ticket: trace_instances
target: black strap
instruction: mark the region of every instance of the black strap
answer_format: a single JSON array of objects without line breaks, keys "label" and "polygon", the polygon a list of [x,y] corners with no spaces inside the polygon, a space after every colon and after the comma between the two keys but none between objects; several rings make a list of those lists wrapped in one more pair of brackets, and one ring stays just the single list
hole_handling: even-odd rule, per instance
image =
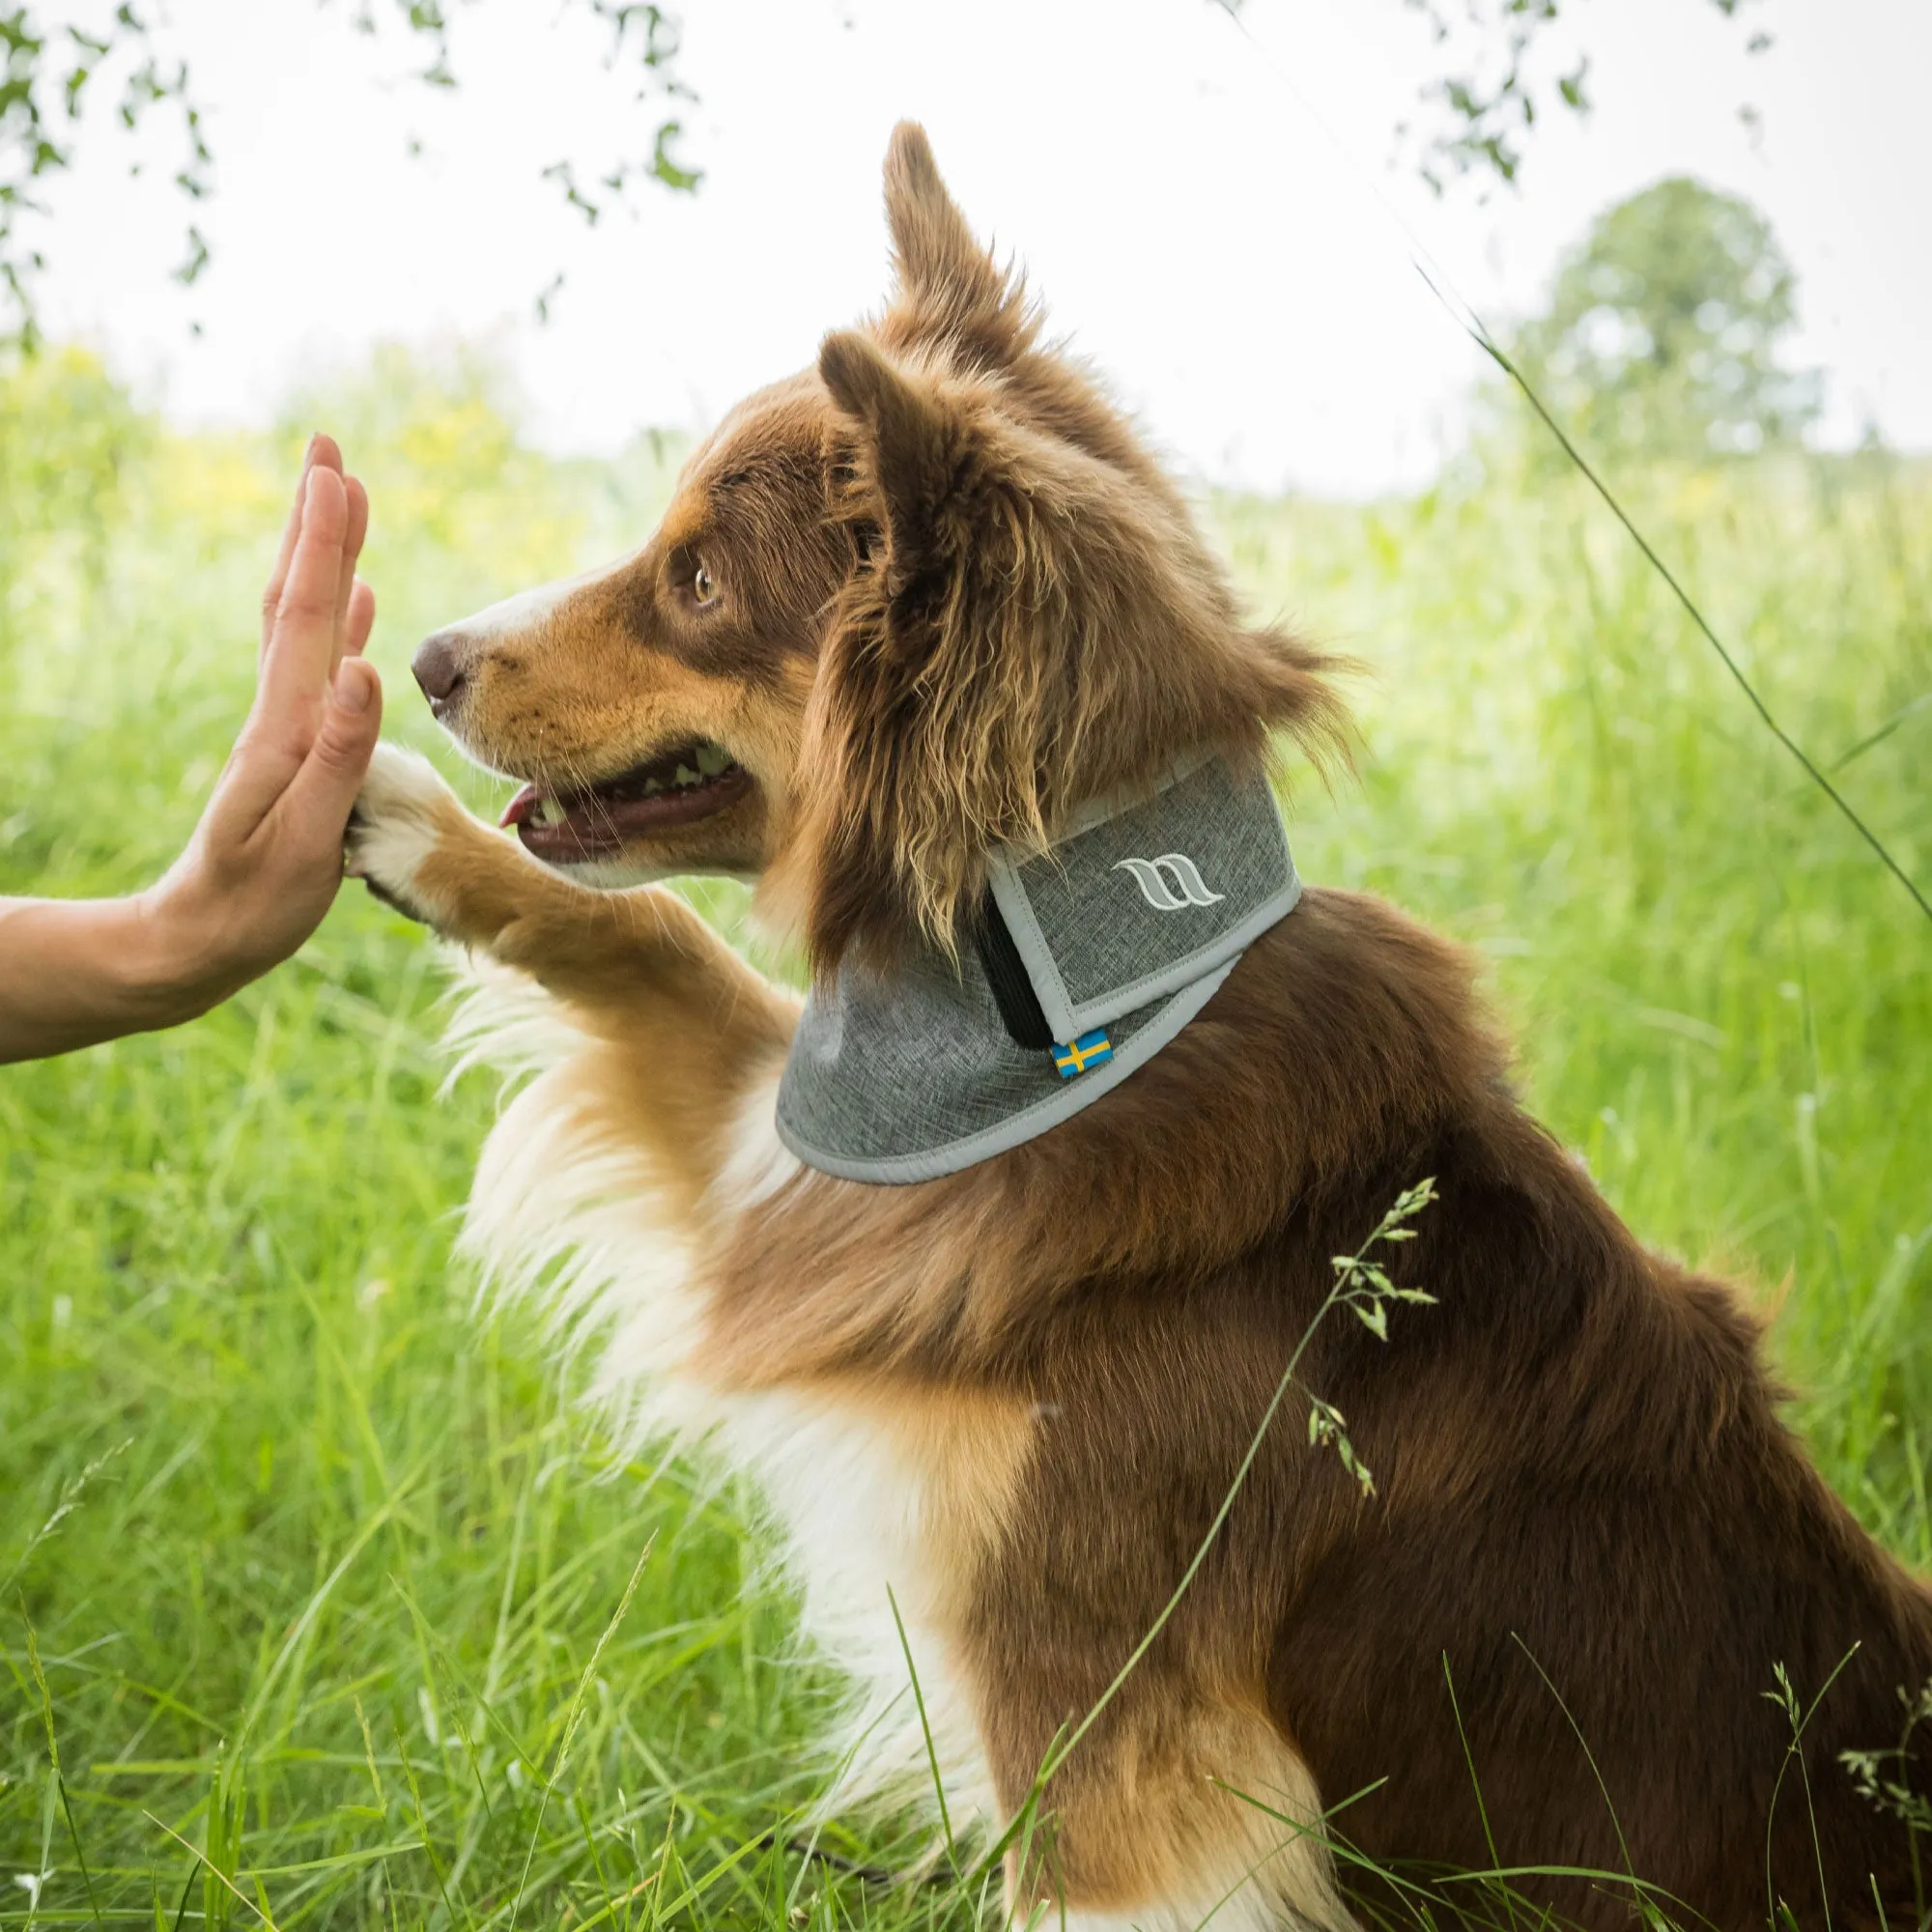
[{"label": "black strap", "polygon": [[1047,1051],[1057,1043],[1018,950],[989,886],[975,929],[976,947],[1009,1037],[1024,1049]]}]

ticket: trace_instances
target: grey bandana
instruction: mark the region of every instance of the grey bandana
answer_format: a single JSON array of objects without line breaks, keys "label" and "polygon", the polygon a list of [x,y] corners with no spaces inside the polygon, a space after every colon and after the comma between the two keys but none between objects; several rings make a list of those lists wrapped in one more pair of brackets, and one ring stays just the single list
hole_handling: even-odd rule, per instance
[{"label": "grey bandana", "polygon": [[981,936],[953,963],[933,950],[886,978],[850,966],[810,989],[778,1093],[777,1124],[781,1139],[804,1163],[842,1179],[905,1183],[955,1172],[1034,1138],[1091,1104],[1152,1057],[1209,1001],[1248,944],[1293,909],[1301,891],[1270,787],[1260,768],[1238,773],[1215,755],[1180,765],[1153,794],[1090,805],[1049,853],[1025,859],[995,853]]}]

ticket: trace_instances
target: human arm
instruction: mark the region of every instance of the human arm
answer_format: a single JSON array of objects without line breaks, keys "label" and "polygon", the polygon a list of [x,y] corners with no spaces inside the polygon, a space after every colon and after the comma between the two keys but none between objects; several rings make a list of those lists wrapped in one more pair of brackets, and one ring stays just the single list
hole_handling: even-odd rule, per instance
[{"label": "human arm", "polygon": [[380,729],[381,682],[360,655],[375,615],[373,594],[354,575],[367,524],[367,498],[359,482],[344,476],[335,443],[321,437],[313,441],[265,601],[256,699],[194,835],[163,878],[145,892],[114,900],[0,899],[0,1062],[56,1054],[123,1035],[170,1026],[198,1015],[296,951],[316,927],[340,886],[343,832]]}]

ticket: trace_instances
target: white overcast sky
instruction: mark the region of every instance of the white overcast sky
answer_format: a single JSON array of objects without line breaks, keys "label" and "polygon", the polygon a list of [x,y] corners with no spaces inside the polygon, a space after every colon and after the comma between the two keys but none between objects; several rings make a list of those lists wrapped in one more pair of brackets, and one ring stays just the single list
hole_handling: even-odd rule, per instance
[{"label": "white overcast sky", "polygon": [[[102,124],[54,194],[43,303],[51,330],[95,342],[149,395],[185,421],[263,421],[285,393],[386,337],[489,339],[517,375],[535,440],[558,451],[611,451],[645,425],[702,428],[744,391],[810,358],[820,334],[876,301],[885,274],[877,167],[894,120],[921,117],[968,218],[1025,262],[1059,328],[1100,364],[1167,449],[1198,477],[1361,494],[1425,479],[1453,437],[1479,357],[1411,267],[1417,242],[1478,310],[1502,316],[1531,304],[1565,246],[1604,205],[1670,172],[1689,171],[1763,206],[1801,275],[1801,358],[1830,371],[1828,441],[1852,440],[1868,420],[1905,448],[1932,448],[1932,176],[1922,140],[1932,33],[1929,0],[1748,0],[1732,23],[1706,0],[1581,0],[1568,12],[1593,55],[1594,119],[1542,130],[1520,191],[1436,200],[1387,158],[1432,56],[1420,18],[1397,0],[1245,0],[1246,33],[1208,0],[688,0],[683,71],[702,100],[687,110],[683,157],[706,172],[696,198],[637,189],[631,206],[587,230],[538,171],[566,156],[586,171],[644,142],[627,77],[600,70],[603,31],[554,0],[481,0],[454,7],[459,91],[440,96],[408,82],[404,42],[353,34],[344,0],[173,0],[168,17],[192,57],[217,156],[218,198],[198,213],[215,261],[192,293],[165,279],[182,251],[172,128],[129,140]],[[548,327],[535,325],[531,298],[560,269],[568,276]],[[1776,44],[1749,58],[1745,21]],[[1763,115],[1755,138],[1736,111],[1747,101]]]}]

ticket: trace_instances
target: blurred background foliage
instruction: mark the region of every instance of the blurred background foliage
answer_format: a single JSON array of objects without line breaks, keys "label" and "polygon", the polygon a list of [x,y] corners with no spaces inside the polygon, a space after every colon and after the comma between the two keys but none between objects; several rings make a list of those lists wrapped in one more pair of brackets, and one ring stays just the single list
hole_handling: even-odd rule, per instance
[{"label": "blurred background foliage", "polygon": [[[1788,368],[1784,351],[1797,320],[1794,273],[1761,214],[1747,202],[1685,178],[1670,178],[1618,204],[1603,214],[1559,269],[1548,309],[1518,331],[1512,359],[1571,434],[1613,464],[1656,458],[1696,459],[1795,447],[1820,412],[1823,385],[1819,372]],[[1531,428],[1526,446],[1559,469],[1569,461],[1539,425],[1526,425],[1514,395],[1504,399],[1510,423]]]},{"label": "blurred background foliage", "polygon": [[[441,1089],[438,964],[425,937],[352,890],[303,954],[195,1027],[0,1075],[0,1920],[390,1925],[968,1922],[973,1906],[950,1893],[874,1890],[783,1848],[823,1772],[805,1746],[825,1687],[783,1662],[787,1613],[748,1497],[666,1463],[611,1467],[593,1422],[568,1407],[528,1327],[474,1313],[447,1250],[496,1089],[480,1075]],[[1932,931],[1754,720],[1662,582],[1500,391],[1475,442],[1421,496],[1363,504],[1216,495],[1205,506],[1253,604],[1362,659],[1359,777],[1295,789],[1291,832],[1312,881],[1380,892],[1463,940],[1519,1040],[1526,1095],[1647,1240],[1735,1270],[1765,1313],[1808,1441],[1861,1518],[1915,1564],[1932,1563],[1925,1474],[1932,1364]],[[330,427],[369,484],[389,731],[429,748],[481,807],[503,788],[453,766],[403,669],[414,639],[456,613],[634,545],[650,527],[682,452],[647,435],[617,462],[560,462],[531,450],[488,358],[453,345],[385,349],[365,367],[320,373],[262,435],[184,434],[140,406],[81,349],[51,350],[0,370],[0,892],[118,892],[150,879],[191,827],[253,684],[255,606],[305,432]],[[1520,342],[1775,708],[1918,878],[1932,876],[1932,466],[1876,447],[1839,457],[1805,450],[1804,385],[1777,361],[1790,277],[1749,209],[1669,182],[1600,221]],[[902,1854],[886,1830],[821,1841],[861,1861]],[[599,1657],[596,1648],[647,1545],[636,1601]],[[732,926],[736,890],[702,896]]]},{"label": "blurred background foliage", "polygon": [[[47,187],[71,166],[81,140],[97,141],[106,125],[131,130],[154,118],[172,120],[180,142],[172,178],[184,200],[183,256],[174,277],[191,286],[212,264],[211,244],[200,224],[202,207],[218,187],[216,157],[194,72],[207,30],[145,0],[43,0],[33,5],[0,3],[0,340],[35,345],[40,337],[35,282],[45,262]],[[689,193],[702,178],[677,160],[677,103],[696,99],[679,73],[681,16],[650,0],[563,0],[605,29],[604,74],[621,73],[640,115],[638,151],[617,156],[558,157],[540,169],[568,207],[591,223],[643,182]],[[456,22],[464,9],[441,0],[355,0],[334,10],[345,28],[369,42],[379,68],[400,56],[407,76],[431,90],[455,88],[460,75]]]},{"label": "blurred background foliage", "polygon": [[[173,121],[180,139],[173,179],[184,199],[183,257],[175,278],[192,285],[213,259],[200,224],[203,206],[219,188],[219,171],[194,72],[206,43],[191,21],[141,0],[0,0],[0,342],[38,340],[35,286],[50,238],[42,217],[48,184],[72,165],[77,147],[115,122],[128,130],[155,117]],[[1399,0],[1433,43],[1435,74],[1394,132],[1395,154],[1438,194],[1466,180],[1482,192],[1517,182],[1539,124],[1591,112],[1589,34],[1573,0]],[[682,113],[698,100],[683,59],[687,10],[647,0],[561,0],[555,14],[576,9],[605,32],[602,86],[617,74],[640,110],[635,148],[612,156],[561,156],[538,169],[569,210],[592,225],[642,185],[687,194],[699,186],[703,171],[681,160]],[[335,14],[375,50],[373,65],[394,67],[431,90],[462,85],[461,7],[450,0],[349,0]],[[1775,36],[1749,23],[1751,0],[1680,0],[1682,8],[1740,18],[1747,52],[1769,52]],[[557,289],[554,282],[533,298],[540,319]],[[1237,16],[1250,0],[1206,0]],[[707,10],[692,10],[701,30]]]}]

